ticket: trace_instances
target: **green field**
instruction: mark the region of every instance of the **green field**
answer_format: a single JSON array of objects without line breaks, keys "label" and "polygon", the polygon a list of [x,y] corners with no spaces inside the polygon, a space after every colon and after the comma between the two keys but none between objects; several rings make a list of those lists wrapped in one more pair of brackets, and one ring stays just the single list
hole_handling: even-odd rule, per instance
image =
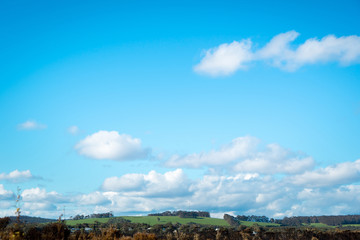
[{"label": "green field", "polygon": [[[224,226],[230,226],[224,219],[210,218],[201,217],[197,218],[181,218],[177,216],[158,216],[160,217],[154,216],[123,216],[121,217],[133,223],[143,223],[148,224],[152,226],[158,224],[163,224],[170,223],[174,224],[178,223],[182,224],[195,223],[203,225]],[[72,220],[67,220],[66,223],[68,225],[73,226],[77,224],[83,224],[85,223],[90,224],[94,224],[97,220],[97,222],[104,223],[108,222],[109,218],[90,218],[92,219]],[[276,226],[280,226],[279,224],[271,223],[253,222],[241,221],[241,225],[250,226],[257,224],[260,226],[265,226],[269,227]]]},{"label": "green field", "polygon": [[[191,223],[189,222],[205,225],[228,226],[230,225],[223,219],[209,218],[182,218],[175,216],[160,216],[158,221],[157,216],[123,216],[121,217],[133,223],[144,223],[148,224],[152,226],[158,224],[165,224],[170,222],[170,223],[174,224],[178,223],[183,224]],[[68,225],[73,226],[77,224],[81,224],[85,223],[90,224],[94,224],[97,220],[97,222],[104,223],[108,222],[109,218],[89,218],[91,219],[71,220],[67,220],[66,223]]]}]

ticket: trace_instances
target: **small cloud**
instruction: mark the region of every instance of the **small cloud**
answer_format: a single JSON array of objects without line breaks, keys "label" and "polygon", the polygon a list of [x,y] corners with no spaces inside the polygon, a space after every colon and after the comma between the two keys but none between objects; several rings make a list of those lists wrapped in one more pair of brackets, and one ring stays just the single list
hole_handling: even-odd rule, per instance
[{"label": "small cloud", "polygon": [[38,178],[40,177],[36,177],[31,174],[30,170],[20,171],[19,171],[16,169],[8,174],[4,173],[1,173],[0,176],[0,180],[5,180],[11,182],[15,182],[15,183],[19,182],[23,182]]},{"label": "small cloud", "polygon": [[116,131],[100,131],[88,136],[84,139],[79,142],[75,147],[79,154],[92,158],[97,159],[105,159],[121,161],[126,160],[131,160],[145,158],[149,155],[151,149],[146,149],[141,146],[141,140],[137,138],[133,138],[129,135],[125,134],[120,134]]},{"label": "small cloud", "polygon": [[72,134],[73,135],[77,135],[78,134],[80,130],[79,130],[78,126],[77,126],[73,125],[75,126],[70,126],[68,129],[68,133]]},{"label": "small cloud", "polygon": [[19,124],[18,125],[18,129],[21,130],[39,130],[47,128],[48,127],[44,124],[37,123],[36,121],[30,121],[30,120],[23,123]]},{"label": "small cloud", "polygon": [[233,73],[239,69],[246,69],[246,63],[252,60],[253,56],[251,52],[251,41],[247,39],[239,42],[235,41],[229,44],[226,43],[214,48],[207,50],[204,57],[199,64],[194,67],[194,71],[198,73],[203,74],[214,76],[229,75]]}]

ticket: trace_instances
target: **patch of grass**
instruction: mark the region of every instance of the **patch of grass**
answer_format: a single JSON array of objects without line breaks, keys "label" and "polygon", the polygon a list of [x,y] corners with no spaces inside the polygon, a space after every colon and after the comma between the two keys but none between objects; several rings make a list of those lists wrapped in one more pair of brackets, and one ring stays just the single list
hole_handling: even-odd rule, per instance
[{"label": "patch of grass", "polygon": [[360,224],[344,224],[341,226],[346,227],[360,227]]},{"label": "patch of grass", "polygon": [[[152,226],[158,224],[165,224],[170,222],[170,223],[174,224],[178,223],[182,224],[195,223],[205,225],[227,226],[229,226],[229,225],[226,221],[222,219],[212,218],[198,217],[200,218],[181,218],[177,216],[123,216],[123,218],[128,220],[132,222],[133,223],[144,223],[148,224]],[[160,219],[158,222],[158,218]]]},{"label": "patch of grass", "polygon": [[323,223],[311,223],[309,224],[303,224],[304,226],[308,226],[318,228],[335,228],[335,226],[331,226]]}]

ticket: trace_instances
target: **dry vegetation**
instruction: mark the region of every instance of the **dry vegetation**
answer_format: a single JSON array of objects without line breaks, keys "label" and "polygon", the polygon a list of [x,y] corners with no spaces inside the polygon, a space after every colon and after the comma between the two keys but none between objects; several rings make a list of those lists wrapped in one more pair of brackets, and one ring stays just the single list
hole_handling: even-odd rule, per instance
[{"label": "dry vegetation", "polygon": [[222,240],[256,240],[260,239],[277,240],[287,240],[291,239],[310,240],[360,239],[360,231],[355,229],[351,230],[347,229],[334,228],[324,229],[305,227],[276,227],[270,228],[262,227],[256,224],[250,227],[244,225],[237,227],[221,227],[207,226],[195,224],[187,224],[183,225],[179,224],[174,225],[170,223],[163,225],[157,225],[151,226],[147,224],[131,223],[126,221],[112,223],[111,225],[99,223],[88,228],[84,226],[77,226],[77,228],[70,228],[62,222],[51,223],[44,225],[38,225],[10,223],[9,218],[0,218],[0,239],[4,240],[17,239],[30,239],[28,240],[47,239],[90,240],[104,239],[107,240],[153,240],[157,239],[172,240],[205,240],[209,239]]}]

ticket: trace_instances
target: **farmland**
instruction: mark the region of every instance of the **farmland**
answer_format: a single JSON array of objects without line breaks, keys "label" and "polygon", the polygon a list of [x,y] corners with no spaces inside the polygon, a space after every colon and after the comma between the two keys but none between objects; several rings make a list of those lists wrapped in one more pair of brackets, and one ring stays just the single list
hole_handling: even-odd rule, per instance
[{"label": "farmland", "polygon": [[[153,216],[125,216],[119,217],[134,223],[142,223],[147,224],[151,226],[158,224],[164,224],[168,223],[177,224],[175,223],[183,224],[194,223],[203,225],[224,226],[230,226],[226,221],[222,219],[212,218],[181,218],[177,216],[163,216],[159,217]],[[107,223],[110,218],[88,218],[90,219],[72,220],[66,220],[66,225],[73,226],[77,224],[93,224],[97,222],[102,223]],[[158,222],[158,218],[160,219]]]}]

